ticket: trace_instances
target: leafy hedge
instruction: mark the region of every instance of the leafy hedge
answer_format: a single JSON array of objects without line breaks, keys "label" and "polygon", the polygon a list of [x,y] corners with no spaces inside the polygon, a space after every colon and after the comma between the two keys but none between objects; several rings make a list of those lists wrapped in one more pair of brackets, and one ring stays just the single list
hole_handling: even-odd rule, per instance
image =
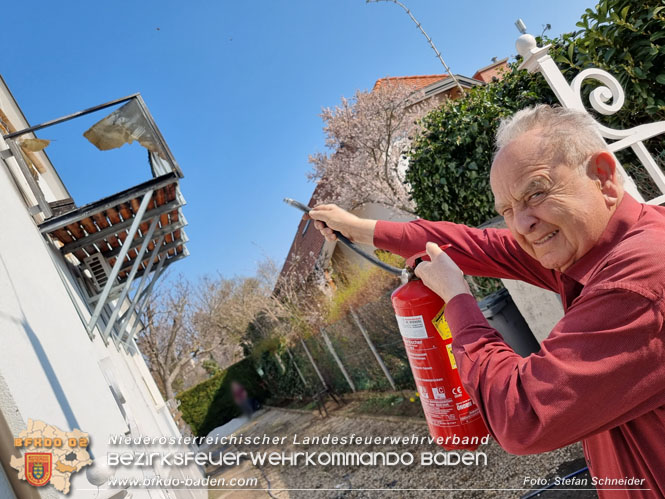
[{"label": "leafy hedge", "polygon": [[[257,365],[261,368],[264,373],[264,379],[272,396],[270,403],[280,403],[281,399],[302,399],[312,395],[312,387],[308,386],[304,386],[296,370],[293,366],[293,361],[298,363],[298,357],[297,352],[294,348],[294,361],[286,353],[282,344],[272,350],[266,350],[252,353]],[[306,372],[309,365],[307,361],[301,357],[298,365],[302,372]],[[279,357],[281,364],[275,359]],[[307,379],[313,379],[306,374]]]},{"label": "leafy hedge", "polygon": [[[411,186],[419,217],[435,220],[445,220],[476,226],[495,216],[488,175],[494,149],[494,135],[500,119],[520,109],[539,103],[558,103],[542,75],[517,71],[515,63],[502,80],[469,90],[465,97],[448,102],[425,117],[421,136],[414,141],[410,153],[410,166],[405,179]],[[622,84],[626,92],[626,103],[621,111],[612,116],[602,118],[601,122],[617,128],[628,128],[642,123],[665,119],[665,7],[661,0],[638,2],[626,0],[601,0],[595,10],[587,9],[578,24],[582,30],[547,42],[553,44],[552,56],[568,80],[581,70],[590,67],[599,67],[613,74]],[[635,158],[627,154],[619,154],[620,161],[636,179],[642,193],[653,193],[651,182],[636,165]],[[650,145],[656,156],[665,156],[663,142],[653,141]],[[596,86],[593,82],[583,87],[585,97]]]},{"label": "leafy hedge", "polygon": [[182,403],[179,408],[185,421],[189,424],[194,434],[198,436],[204,436],[217,427],[240,415],[241,411],[234,402],[231,394],[230,385],[234,380],[242,384],[251,398],[255,398],[262,402],[267,398],[268,394],[264,387],[251,359],[245,359],[232,365],[206,381],[178,394],[176,398]]}]

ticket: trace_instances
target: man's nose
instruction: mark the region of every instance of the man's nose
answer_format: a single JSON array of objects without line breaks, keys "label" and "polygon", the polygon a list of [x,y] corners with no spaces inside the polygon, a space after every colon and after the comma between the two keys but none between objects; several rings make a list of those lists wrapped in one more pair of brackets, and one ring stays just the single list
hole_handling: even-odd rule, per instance
[{"label": "man's nose", "polygon": [[535,229],[538,219],[532,212],[530,208],[525,208],[527,209],[517,210],[514,217],[514,222],[515,230],[520,234],[525,236],[531,233]]}]

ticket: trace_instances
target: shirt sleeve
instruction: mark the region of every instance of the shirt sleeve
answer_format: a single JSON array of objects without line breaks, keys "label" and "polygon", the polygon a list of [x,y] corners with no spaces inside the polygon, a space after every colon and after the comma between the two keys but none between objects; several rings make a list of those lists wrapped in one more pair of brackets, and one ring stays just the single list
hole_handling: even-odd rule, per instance
[{"label": "shirt sleeve", "polygon": [[458,295],[447,304],[445,315],[453,334],[453,349],[463,386],[478,405],[490,432],[503,448],[514,454],[540,453],[561,447],[622,424],[665,404],[665,356],[662,297],[656,300],[630,290],[614,287],[592,291],[579,296],[536,353],[522,359],[508,347],[497,331],[491,328],[471,295]]},{"label": "shirt sleeve", "polygon": [[417,253],[424,251],[426,243],[430,241],[440,244],[451,243],[452,247],[446,251],[465,274],[480,276],[512,279],[525,281],[536,286],[558,292],[558,282],[553,271],[544,268],[521,248],[507,229],[478,229],[448,222],[432,222],[421,219],[406,223],[383,221],[377,221],[374,234],[374,246],[408,258]]}]

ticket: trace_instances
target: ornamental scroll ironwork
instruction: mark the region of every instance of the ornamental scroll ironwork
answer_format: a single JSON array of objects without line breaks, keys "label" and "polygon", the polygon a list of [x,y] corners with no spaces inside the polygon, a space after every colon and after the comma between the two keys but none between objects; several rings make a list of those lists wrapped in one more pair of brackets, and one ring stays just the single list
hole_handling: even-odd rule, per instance
[{"label": "ornamental scroll ironwork", "polygon": [[[563,107],[576,109],[588,112],[582,100],[582,85],[585,80],[595,80],[602,83],[589,94],[590,105],[598,113],[604,115],[612,115],[621,109],[625,101],[624,91],[617,79],[606,71],[596,68],[590,68],[582,71],[568,84],[555,62],[548,53],[550,46],[538,47],[535,38],[529,34],[523,34],[516,42],[518,53],[525,59],[519,69],[526,69],[531,72],[541,72]],[[640,201],[656,205],[665,203],[665,175],[643,142],[658,135],[665,133],[665,120],[622,130],[614,129],[598,123],[599,132],[604,139],[614,141],[608,143],[609,150],[614,153],[630,147],[662,195],[646,200],[637,189],[634,181],[619,163],[619,168],[625,179],[625,188],[634,197]]]}]

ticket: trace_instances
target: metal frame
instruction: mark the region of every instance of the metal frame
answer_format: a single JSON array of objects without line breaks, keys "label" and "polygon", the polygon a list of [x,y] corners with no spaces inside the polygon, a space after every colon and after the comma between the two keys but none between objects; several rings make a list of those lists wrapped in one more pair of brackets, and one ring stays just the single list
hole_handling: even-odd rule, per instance
[{"label": "metal frame", "polygon": [[178,176],[181,178],[183,177],[182,171],[180,170],[179,166],[166,142],[147,107],[140,93],[134,95],[144,115],[144,117],[152,127],[158,140],[159,140],[161,146],[167,155],[169,160]]},{"label": "metal frame", "polygon": [[102,339],[106,342],[115,323],[122,305],[128,293],[139,266],[142,262],[142,258],[148,246],[152,239],[152,236],[159,222],[159,218],[154,218],[147,232],[137,256],[134,260],[130,273],[125,282],[121,294],[117,300],[110,318],[102,334]]},{"label": "metal frame", "polygon": [[[89,321],[79,314],[91,339],[94,339],[94,330],[101,322],[103,326],[102,338],[107,346],[109,336],[118,345],[135,312],[135,320],[125,342],[125,347],[129,349],[140,322],[139,318],[155,284],[169,265],[189,255],[186,247],[187,237],[184,230],[187,222],[180,208],[186,203],[178,187],[178,180],[183,174],[168,145],[141,95],[137,93],[95,106],[52,120],[3,135],[3,139],[7,141],[8,149],[0,151],[0,157],[5,161],[12,156],[38,204],[28,209],[32,215],[41,212],[46,220],[39,227],[40,232],[45,235],[108,209],[142,196],[139,209],[133,218],[125,220],[61,247],[60,252],[64,255],[90,245],[97,244],[108,236],[127,230],[127,236],[122,245],[102,255],[105,259],[116,258],[103,292],[87,300],[90,306],[96,302]],[[15,138],[27,134],[111,107],[124,104],[136,100],[143,117],[158,143],[171,170],[148,181],[60,216],[53,217],[53,212],[37,182],[32,176]],[[148,211],[147,207],[155,191],[175,183],[176,199]],[[128,309],[120,316],[121,307],[137,277],[142,277]],[[159,228],[160,215],[178,209],[178,221]],[[154,239],[159,240],[149,255],[149,262],[144,270],[139,271],[148,247]],[[163,246],[165,235],[181,230],[179,239]],[[129,251],[141,247],[131,265],[123,263]],[[119,273],[131,267],[130,273],[121,285],[115,284]],[[150,227],[146,233],[136,238],[140,225],[150,221]],[[168,258],[168,251],[183,245],[183,252]],[[109,297],[115,294],[121,290],[115,305],[111,305]],[[156,262],[159,262],[145,290],[148,276]],[[153,170],[155,176],[160,172]]]},{"label": "metal frame", "polygon": [[[122,335],[124,330],[129,323],[130,318],[142,296],[143,288],[154,263],[159,260],[159,249],[164,241],[164,236],[159,236],[159,238],[152,252],[151,251],[149,262],[142,276],[133,298],[128,308],[119,319],[119,326],[118,324],[119,335]],[[115,339],[117,345],[117,340],[122,338]]]},{"label": "metal frame", "polygon": [[131,95],[89,108],[52,120],[4,135],[3,139],[10,139],[24,134],[33,132],[92,113],[117,105],[125,103],[135,99],[138,104],[143,116],[154,133],[175,172],[179,178],[183,177],[182,171],[169,148],[161,132],[157,126],[140,93],[136,93]]},{"label": "metal frame", "polygon": [[122,341],[120,337],[120,341],[128,345],[133,339],[141,322],[140,317],[148,300],[148,297],[152,291],[154,285],[166,269],[166,264],[165,266],[166,259],[162,259],[158,265],[153,277],[142,295],[139,299],[141,303],[138,308],[136,314],[136,318],[126,340]]},{"label": "metal frame", "polygon": [[[177,259],[181,259],[187,256],[189,256],[189,252],[185,246],[181,254],[177,254],[169,258],[168,255],[165,255],[165,259],[166,259],[168,263]],[[140,270],[135,277],[136,278],[142,277],[143,275],[147,273],[145,270]],[[159,256],[163,255],[162,251],[161,253],[160,251]]]},{"label": "metal frame", "polygon": [[149,190],[144,196],[141,202],[139,209],[134,218],[126,239],[130,244],[124,245],[117,259],[106,284],[100,296],[91,318],[87,326],[88,332],[91,333],[97,324],[101,311],[106,304],[110,292],[113,287],[114,282],[118,275],[123,262],[129,250],[129,246],[137,232],[139,227],[143,221],[143,217],[146,211],[154,190]]},{"label": "metal frame", "polygon": [[[131,200],[141,195],[150,190],[154,191],[175,183],[177,188],[177,178],[173,172],[168,174],[154,178],[131,188],[82,207],[74,211],[52,219],[39,225],[41,233],[50,232],[65,227],[70,224],[100,212]],[[180,202],[177,198],[170,203]],[[113,226],[119,227],[120,223]],[[179,203],[176,207],[181,205],[183,203]]]},{"label": "metal frame", "polygon": [[[64,245],[61,249],[62,254],[71,253],[86,246],[97,243],[109,236],[114,235],[131,226],[133,219],[128,219],[108,227],[76,241]],[[144,222],[157,218],[161,215],[177,209],[180,205],[175,200],[158,207],[147,211],[144,217]],[[116,255],[118,253],[109,256],[109,258]]]},{"label": "metal frame", "polygon": [[[155,231],[151,238],[151,239],[155,239],[173,232],[186,226],[186,223],[180,220],[177,222],[170,224]],[[139,238],[135,238],[130,246],[130,250],[134,249],[142,245],[147,237],[145,235]],[[103,254],[106,259],[112,258],[119,254],[121,246]],[[149,217],[149,211],[144,218],[145,221],[149,220],[154,217]],[[158,221],[159,219],[155,217]]]},{"label": "metal frame", "polygon": [[[52,217],[52,211],[49,204],[46,200],[42,191],[30,172],[28,167],[21,153],[20,149],[13,140],[5,140],[11,152],[11,156],[15,159],[22,174],[32,193],[37,201],[39,208],[43,214],[45,219]],[[9,158],[4,158],[5,162]]]},{"label": "metal frame", "polygon": [[9,139],[28,133],[32,132],[51,126],[74,119],[75,118],[101,110],[109,107],[129,101],[140,96],[139,92],[131,95],[118,99],[102,104],[52,120],[20,130],[4,135],[3,136],[4,140]]},{"label": "metal frame", "polygon": [[[176,240],[159,248],[159,255],[165,254],[169,251],[185,244],[185,242],[180,240]],[[142,261],[137,259],[136,257],[133,262],[124,263],[120,268],[119,272],[124,272],[131,268],[135,261]]]},{"label": "metal frame", "polygon": [[[141,302],[136,313],[136,319],[132,325],[132,329],[126,340],[122,341],[122,336],[124,336],[124,331],[125,326],[123,325],[119,334],[119,341],[124,343],[126,348],[128,348],[131,341],[137,332],[138,327],[141,322],[139,318],[143,312],[143,308],[147,303],[147,299],[152,291],[154,285],[164,272],[168,266],[177,261],[189,256],[186,247],[183,253],[167,260],[164,257],[160,262],[157,269],[155,270],[153,279],[150,282],[148,286],[141,294],[138,300]],[[129,317],[127,318],[127,324],[128,326]]]},{"label": "metal frame", "polygon": [[[128,96],[117,99],[39,124],[9,133],[2,136],[6,140],[12,155],[15,159],[24,178],[37,202],[45,220],[53,217],[53,211],[50,207],[40,187],[33,177],[24,161],[19,149],[12,139],[27,134],[32,134],[36,131],[111,107],[135,100],[147,124],[165,155],[174,176],[181,179],[183,175],[177,162],[139,92]],[[31,215],[37,214],[31,206]]]}]

